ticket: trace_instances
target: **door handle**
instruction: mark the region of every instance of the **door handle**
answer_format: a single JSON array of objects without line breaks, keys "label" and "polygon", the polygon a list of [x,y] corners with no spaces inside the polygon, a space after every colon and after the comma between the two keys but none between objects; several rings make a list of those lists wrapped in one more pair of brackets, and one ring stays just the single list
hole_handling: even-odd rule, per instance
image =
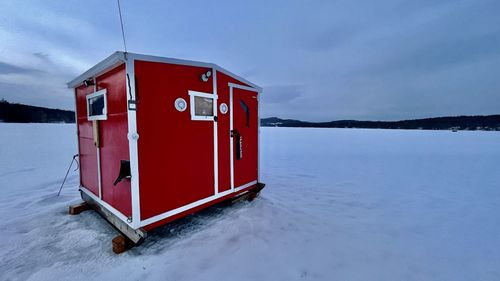
[{"label": "door handle", "polygon": [[236,156],[236,160],[238,160],[242,159],[242,152],[243,154],[242,147],[242,138],[238,131],[236,130],[231,130],[231,137],[234,139],[235,143]]}]

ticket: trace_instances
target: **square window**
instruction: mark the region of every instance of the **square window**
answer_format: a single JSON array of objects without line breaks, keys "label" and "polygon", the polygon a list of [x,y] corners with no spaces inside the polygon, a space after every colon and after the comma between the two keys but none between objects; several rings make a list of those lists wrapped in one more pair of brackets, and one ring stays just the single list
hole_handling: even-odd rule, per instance
[{"label": "square window", "polygon": [[107,118],[107,110],[106,93],[107,93],[106,89],[104,89],[93,93],[86,96],[87,104],[87,117],[89,121],[96,120],[106,120]]},{"label": "square window", "polygon": [[213,99],[204,97],[195,96],[194,98],[195,104],[195,115],[198,116],[213,116]]},{"label": "square window", "polygon": [[188,91],[190,98],[190,106],[191,120],[210,121],[214,121],[217,114],[214,110],[214,106],[216,109],[217,103],[217,96],[210,93],[199,92],[195,91]]},{"label": "square window", "polygon": [[100,95],[89,99],[89,116],[96,116],[103,115],[104,109],[104,96],[102,95]]}]

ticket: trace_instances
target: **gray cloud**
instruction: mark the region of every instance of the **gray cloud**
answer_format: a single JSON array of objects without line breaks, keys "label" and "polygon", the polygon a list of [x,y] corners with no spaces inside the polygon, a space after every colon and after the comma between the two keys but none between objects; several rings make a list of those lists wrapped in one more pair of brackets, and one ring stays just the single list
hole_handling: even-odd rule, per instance
[{"label": "gray cloud", "polygon": [[35,73],[39,72],[39,70],[17,66],[15,65],[3,62],[0,61],[0,74],[18,74]]},{"label": "gray cloud", "polygon": [[[181,1],[175,4],[157,0],[144,3],[124,2],[122,6],[129,51],[204,61],[214,62],[264,87],[262,99],[262,116],[276,116],[309,120],[358,119],[399,119],[446,115],[500,113],[500,80],[496,78],[500,64],[500,2],[491,0],[406,1],[402,0],[358,1],[341,0],[308,2],[289,0],[236,2],[217,0],[208,5],[204,2]],[[0,74],[24,74],[25,83],[10,84],[13,79],[0,81],[19,88],[25,101],[42,102],[29,92],[34,88],[44,95],[44,102],[57,107],[72,108],[71,91],[63,89],[64,82],[79,74],[114,51],[122,48],[120,30],[115,3],[93,0],[68,4],[42,1],[25,4],[12,0],[10,4],[1,3],[0,8],[8,15],[0,32],[0,49],[0,60],[9,65],[0,65]],[[26,64],[45,73],[29,73],[28,69],[15,69]],[[34,86],[41,78],[48,82]],[[0,86],[0,95],[6,91],[5,86]],[[87,7],[100,6],[99,12]]]},{"label": "gray cloud", "polygon": [[270,86],[266,87],[266,93],[267,94],[263,95],[262,101],[268,104],[281,103],[279,104],[287,103],[291,102],[302,95],[303,93],[300,86],[290,85],[284,85],[282,86]]}]

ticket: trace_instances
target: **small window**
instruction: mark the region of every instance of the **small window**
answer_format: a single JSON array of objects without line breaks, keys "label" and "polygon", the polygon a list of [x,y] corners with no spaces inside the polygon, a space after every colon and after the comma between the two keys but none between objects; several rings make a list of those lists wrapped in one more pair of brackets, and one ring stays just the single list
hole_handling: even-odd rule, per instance
[{"label": "small window", "polygon": [[87,106],[88,120],[92,121],[93,120],[106,120],[107,118],[107,114],[106,93],[107,93],[106,88],[102,90],[98,91],[91,94],[87,95]]},{"label": "small window", "polygon": [[200,97],[196,96],[194,97],[195,103],[195,115],[198,116],[213,116],[213,100],[212,98]]},{"label": "small window", "polygon": [[190,98],[191,120],[201,120],[214,121],[214,109],[217,97],[212,94],[193,91],[189,91]]}]

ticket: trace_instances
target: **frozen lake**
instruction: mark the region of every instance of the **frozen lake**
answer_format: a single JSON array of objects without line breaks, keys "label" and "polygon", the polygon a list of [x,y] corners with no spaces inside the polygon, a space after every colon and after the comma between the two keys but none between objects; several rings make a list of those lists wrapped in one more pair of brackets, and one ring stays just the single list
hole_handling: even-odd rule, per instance
[{"label": "frozen lake", "polygon": [[226,208],[215,207],[154,232],[143,245],[120,255],[111,252],[111,239],[118,233],[94,212],[85,212],[78,216],[67,216],[67,205],[79,201],[77,173],[73,171],[60,197],[55,197],[72,155],[76,153],[75,125],[29,124],[0,124],[0,280],[311,280],[500,280],[500,132],[404,131],[398,130],[261,128],[261,177],[267,186],[257,201],[240,203]]}]

